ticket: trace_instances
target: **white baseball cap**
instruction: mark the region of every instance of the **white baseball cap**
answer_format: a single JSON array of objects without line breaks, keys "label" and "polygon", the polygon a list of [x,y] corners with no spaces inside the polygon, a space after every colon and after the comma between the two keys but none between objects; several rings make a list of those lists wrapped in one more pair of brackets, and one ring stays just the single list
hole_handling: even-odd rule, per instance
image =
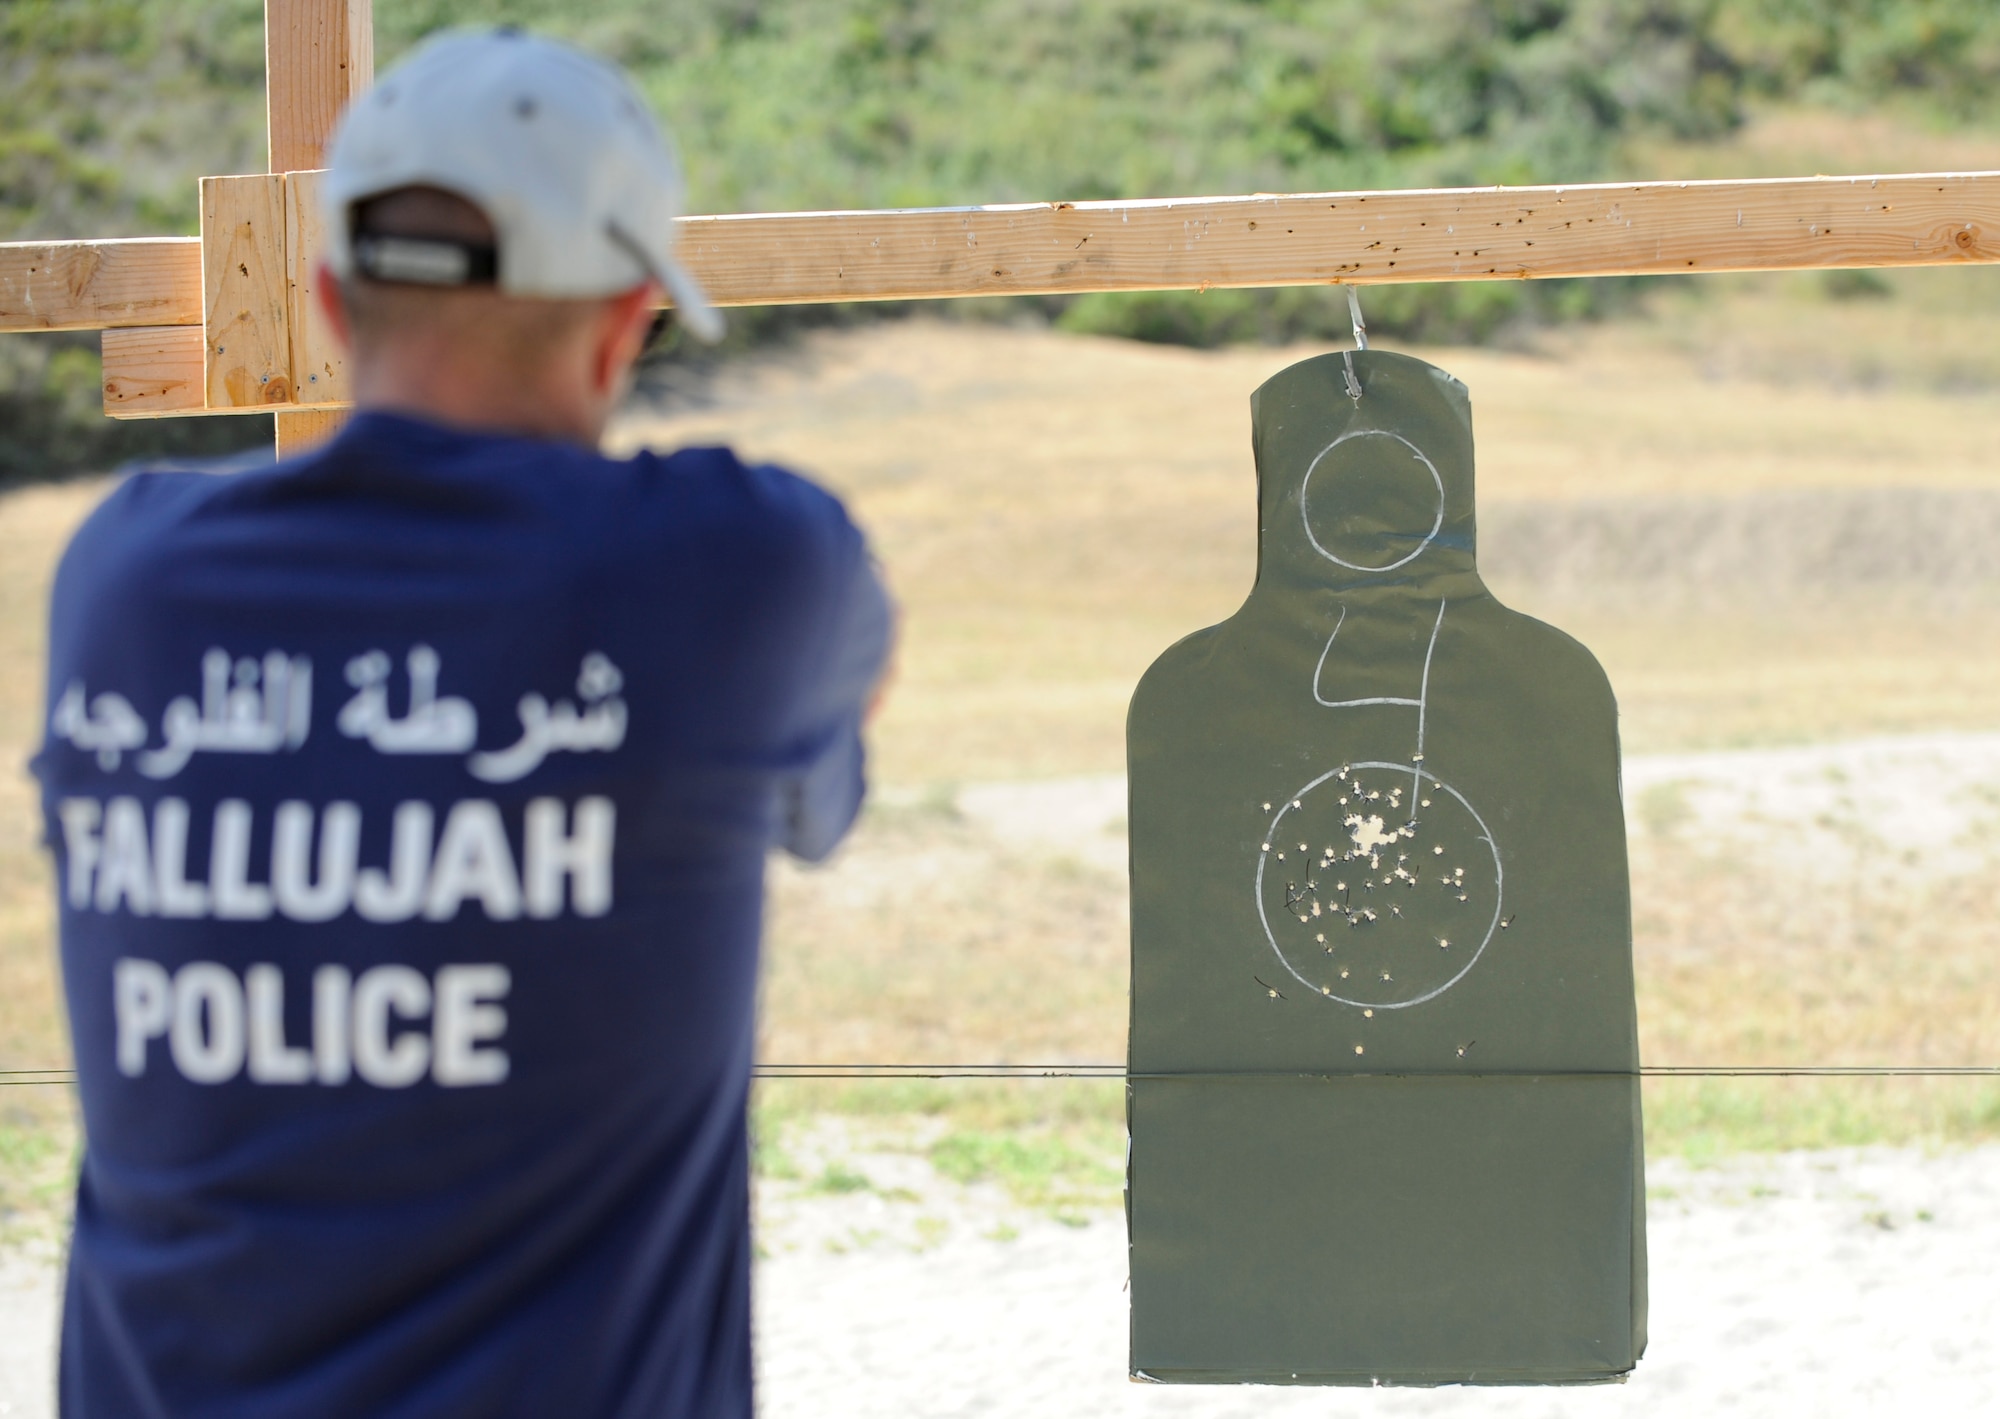
[{"label": "white baseball cap", "polygon": [[[489,280],[511,296],[588,299],[627,291],[650,279],[666,289],[682,322],[705,341],[721,338],[723,320],[672,254],[684,201],[683,177],[671,145],[638,94],[616,68],[571,47],[515,30],[446,33],[424,43],[349,107],[334,138],[324,187],[328,261],[337,274],[447,286]],[[396,238],[354,240],[351,217],[357,203],[395,190],[415,186],[439,187],[479,207],[494,228],[497,244],[490,254],[454,243]]]}]

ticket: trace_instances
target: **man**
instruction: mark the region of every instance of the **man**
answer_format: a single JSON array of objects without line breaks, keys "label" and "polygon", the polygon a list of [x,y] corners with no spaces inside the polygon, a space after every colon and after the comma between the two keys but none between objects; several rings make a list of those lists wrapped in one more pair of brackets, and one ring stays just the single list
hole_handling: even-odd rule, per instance
[{"label": "man", "polygon": [[63,1326],[62,1411],[71,1416],[747,1416],[750,1412],[746,1135],[763,857],[773,843],[817,859],[846,831],[862,796],[860,724],[888,652],[889,610],[860,536],[833,498],[797,477],[708,448],[614,463],[594,452],[665,289],[685,323],[711,336],[720,323],[670,254],[681,179],[664,140],[624,80],[592,59],[542,40],[501,32],[433,41],[356,103],[331,153],[329,315],[351,345],[357,416],[322,452],[255,473],[144,473],[128,479],[77,534],[53,593],[48,740],[37,759],[62,900],[62,957],[86,1132]]}]

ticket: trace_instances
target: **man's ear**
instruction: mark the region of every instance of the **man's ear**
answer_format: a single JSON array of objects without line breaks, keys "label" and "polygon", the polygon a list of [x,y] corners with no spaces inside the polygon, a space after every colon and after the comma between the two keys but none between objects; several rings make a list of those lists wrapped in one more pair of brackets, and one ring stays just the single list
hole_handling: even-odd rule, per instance
[{"label": "man's ear", "polygon": [[654,310],[659,306],[662,294],[661,287],[649,282],[606,301],[604,317],[600,325],[592,372],[594,382],[599,392],[609,392],[621,385],[644,349]]},{"label": "man's ear", "polygon": [[346,308],[343,291],[339,281],[329,265],[322,261],[316,265],[314,297],[339,345],[350,355],[353,351],[352,324]]}]

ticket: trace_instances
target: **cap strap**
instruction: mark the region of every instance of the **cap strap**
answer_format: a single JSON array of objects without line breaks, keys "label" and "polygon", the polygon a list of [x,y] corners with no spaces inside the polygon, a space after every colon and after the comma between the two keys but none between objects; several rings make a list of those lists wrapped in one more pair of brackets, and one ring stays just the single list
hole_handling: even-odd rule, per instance
[{"label": "cap strap", "polygon": [[447,287],[493,284],[497,278],[497,251],[493,245],[438,238],[420,238],[372,234],[356,236],[353,245],[356,268],[368,279],[383,282]]}]

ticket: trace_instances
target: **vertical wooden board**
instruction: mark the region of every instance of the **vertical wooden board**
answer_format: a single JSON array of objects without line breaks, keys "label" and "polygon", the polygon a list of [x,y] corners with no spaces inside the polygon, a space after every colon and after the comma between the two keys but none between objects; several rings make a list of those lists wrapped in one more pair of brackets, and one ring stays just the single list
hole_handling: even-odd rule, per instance
[{"label": "vertical wooden board", "polygon": [[317,286],[322,247],[320,190],[323,173],[313,171],[286,173],[287,257],[289,272],[288,317],[295,402],[305,405],[344,403],[350,399],[345,350],[320,309]]},{"label": "vertical wooden board", "polygon": [[282,459],[304,455],[332,439],[346,422],[346,411],[330,409],[279,413],[275,419],[277,456]]},{"label": "vertical wooden board", "polygon": [[373,82],[372,0],[266,0],[265,11],[269,169],[275,173],[323,166],[323,149],[347,103]]},{"label": "vertical wooden board", "polygon": [[240,409],[292,402],[285,226],[284,180],[281,174],[206,178],[201,181],[206,406],[211,409]]}]

